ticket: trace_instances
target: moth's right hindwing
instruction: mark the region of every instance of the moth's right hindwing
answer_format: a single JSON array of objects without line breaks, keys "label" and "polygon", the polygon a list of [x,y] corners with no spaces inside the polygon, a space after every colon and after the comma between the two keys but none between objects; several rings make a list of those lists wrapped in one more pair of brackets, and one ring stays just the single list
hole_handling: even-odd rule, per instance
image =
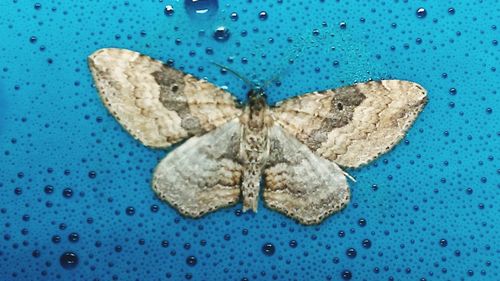
[{"label": "moth's right hindwing", "polygon": [[333,213],[339,211],[346,206],[350,199],[350,192],[345,175],[338,165],[313,153],[307,146],[289,134],[280,125],[275,125],[269,129],[270,155],[264,174],[265,184],[263,195],[264,200],[267,206],[291,217],[306,225],[317,224]]},{"label": "moth's right hindwing", "polygon": [[98,50],[87,59],[103,103],[126,130],[133,136],[147,146],[155,148],[165,148],[185,138],[196,135],[201,135],[222,125],[241,114],[241,110],[236,107],[236,102],[230,94],[210,83],[166,66],[161,62],[139,53],[123,49],[115,49],[111,48]]}]

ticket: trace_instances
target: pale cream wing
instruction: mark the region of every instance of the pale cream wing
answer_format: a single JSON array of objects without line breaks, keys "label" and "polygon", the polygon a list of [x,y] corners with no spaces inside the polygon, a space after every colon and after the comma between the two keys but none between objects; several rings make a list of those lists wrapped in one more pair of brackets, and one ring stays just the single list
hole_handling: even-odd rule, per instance
[{"label": "pale cream wing", "polygon": [[240,197],[240,185],[243,168],[237,159],[240,145],[240,134],[241,126],[237,118],[202,136],[194,136],[171,152],[160,162],[156,168],[152,182],[153,188],[160,198],[166,201],[184,215],[191,217],[199,217],[209,212],[237,203]]},{"label": "pale cream wing", "polygon": [[273,111],[275,121],[317,154],[342,166],[354,168],[367,163],[389,150],[402,139],[426,103],[426,90],[418,84],[413,82],[397,80],[381,80],[368,82],[331,90],[315,92],[287,100],[279,104]]},{"label": "pale cream wing", "polygon": [[230,94],[210,83],[169,67],[159,61],[152,58],[130,50],[109,48],[96,51],[87,59],[101,98],[104,104],[125,129],[133,136],[147,146],[157,148],[165,148],[185,138],[195,135],[200,135],[216,128],[241,114],[241,110],[236,107],[237,103]]},{"label": "pale cream wing", "polygon": [[279,125],[275,125],[269,129],[270,153],[264,173],[265,186],[263,194],[263,198],[267,206],[295,219],[305,225],[317,224],[330,215],[340,210],[347,205],[350,199],[350,193],[345,174],[336,164],[313,153],[308,147],[286,132]]}]

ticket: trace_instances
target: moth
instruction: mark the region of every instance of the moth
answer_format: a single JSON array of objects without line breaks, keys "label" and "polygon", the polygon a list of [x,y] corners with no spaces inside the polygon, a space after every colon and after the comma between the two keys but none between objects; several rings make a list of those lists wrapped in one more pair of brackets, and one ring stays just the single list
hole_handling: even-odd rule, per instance
[{"label": "moth", "polygon": [[155,59],[130,50],[109,48],[99,50],[89,56],[88,63],[103,103],[123,127],[136,139],[151,148],[165,149],[183,140],[188,139],[168,154],[156,167],[152,181],[152,186],[157,195],[186,216],[196,218],[243,200],[243,211],[252,210],[256,212],[262,177],[264,182],[262,198],[268,207],[286,215],[305,225],[316,224],[345,207],[351,198],[345,172],[341,168],[356,168],[373,160],[393,147],[402,139],[426,103],[426,90],[417,83],[398,80],[370,81],[336,89],[313,92],[286,100],[273,106],[268,106],[264,90],[256,87],[248,91],[248,103],[243,107],[226,91],[208,82],[170,67]]}]

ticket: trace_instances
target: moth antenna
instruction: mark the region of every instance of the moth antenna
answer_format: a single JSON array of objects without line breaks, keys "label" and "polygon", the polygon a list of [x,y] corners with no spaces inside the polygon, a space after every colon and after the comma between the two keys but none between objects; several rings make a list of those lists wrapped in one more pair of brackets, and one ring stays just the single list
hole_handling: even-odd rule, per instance
[{"label": "moth antenna", "polygon": [[261,88],[265,89],[266,88],[271,84],[274,82],[278,81],[282,74],[285,71],[281,70],[276,73],[269,79],[264,82],[261,87]]},{"label": "moth antenna", "polygon": [[242,75],[240,74],[236,71],[226,66],[215,62],[210,62],[213,64],[217,66],[222,69],[224,69],[228,71],[244,82],[245,84],[251,88],[255,88],[259,85],[257,85],[246,78]]},{"label": "moth antenna", "polygon": [[354,182],[356,182],[356,179],[349,174],[347,172],[343,171],[344,175],[348,177],[348,178]]}]

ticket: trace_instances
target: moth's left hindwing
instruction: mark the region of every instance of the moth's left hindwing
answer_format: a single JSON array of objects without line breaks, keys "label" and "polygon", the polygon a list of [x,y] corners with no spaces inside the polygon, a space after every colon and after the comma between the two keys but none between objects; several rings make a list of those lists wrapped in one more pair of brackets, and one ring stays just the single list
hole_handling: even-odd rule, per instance
[{"label": "moth's left hindwing", "polygon": [[155,148],[165,148],[187,137],[203,134],[220,126],[240,115],[242,111],[236,107],[236,102],[230,94],[210,83],[166,66],[161,62],[139,53],[128,50],[111,48],[98,50],[87,59],[103,103],[126,130],[133,136],[147,146]]},{"label": "moth's left hindwing", "polygon": [[159,197],[167,201],[184,215],[191,217],[199,217],[209,212],[237,203],[240,196],[240,187],[243,168],[238,159],[241,137],[241,124],[237,118],[202,136],[194,136],[168,154],[157,166],[153,178],[153,188]]}]

